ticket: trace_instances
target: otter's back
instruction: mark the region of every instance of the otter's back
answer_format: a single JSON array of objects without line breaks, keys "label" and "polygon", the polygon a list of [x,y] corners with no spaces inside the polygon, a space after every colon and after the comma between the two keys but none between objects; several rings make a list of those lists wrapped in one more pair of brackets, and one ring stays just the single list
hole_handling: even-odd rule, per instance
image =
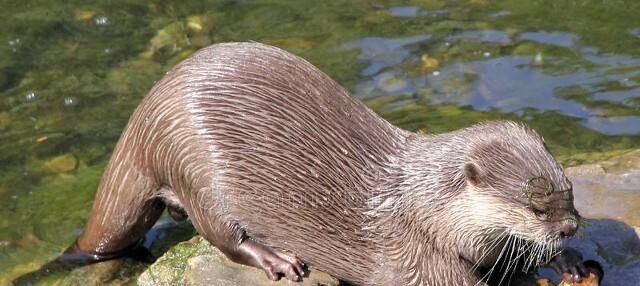
[{"label": "otter's back", "polygon": [[183,74],[185,92],[181,95],[192,124],[210,149],[211,172],[215,173],[211,183],[213,195],[225,201],[224,215],[244,229],[250,237],[268,245],[292,250],[305,260],[322,269],[331,269],[338,277],[347,273],[366,273],[372,269],[353,269],[363,264],[337,264],[332,257],[338,256],[356,260],[368,260],[370,254],[360,251],[367,248],[361,228],[364,220],[365,203],[382,166],[393,156],[404,138],[404,132],[392,126],[350,95],[346,90],[307,61],[277,48],[253,43],[217,44],[200,51],[179,65],[174,72]]}]

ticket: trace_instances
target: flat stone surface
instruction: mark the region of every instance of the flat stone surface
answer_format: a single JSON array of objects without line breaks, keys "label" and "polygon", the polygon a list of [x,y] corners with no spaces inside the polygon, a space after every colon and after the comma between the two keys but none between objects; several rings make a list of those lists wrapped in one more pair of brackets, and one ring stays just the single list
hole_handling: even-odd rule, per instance
[{"label": "flat stone surface", "polygon": [[593,164],[588,164],[566,168],[565,173],[573,183],[576,208],[584,217],[593,218],[610,218],[618,220],[633,226],[640,226],[640,150],[633,150],[610,159]]}]

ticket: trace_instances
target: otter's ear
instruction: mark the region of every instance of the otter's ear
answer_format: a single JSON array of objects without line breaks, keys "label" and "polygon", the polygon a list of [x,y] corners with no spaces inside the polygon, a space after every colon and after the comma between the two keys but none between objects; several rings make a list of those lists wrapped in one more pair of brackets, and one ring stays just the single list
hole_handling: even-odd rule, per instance
[{"label": "otter's ear", "polygon": [[484,177],[484,173],[482,169],[477,164],[473,163],[466,163],[463,167],[463,172],[466,178],[470,183],[474,185],[478,185],[482,182]]}]

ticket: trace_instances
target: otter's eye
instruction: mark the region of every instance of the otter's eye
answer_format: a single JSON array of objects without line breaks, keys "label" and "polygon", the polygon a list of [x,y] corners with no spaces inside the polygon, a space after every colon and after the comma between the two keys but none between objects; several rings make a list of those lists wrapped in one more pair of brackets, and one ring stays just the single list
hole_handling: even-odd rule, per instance
[{"label": "otter's eye", "polygon": [[542,210],[534,208],[533,211],[536,216],[543,216],[545,212],[543,211],[545,210]]},{"label": "otter's eye", "polygon": [[552,214],[551,213],[549,210],[542,209],[534,207],[533,206],[532,210],[536,217],[541,220],[545,220],[550,219]]}]

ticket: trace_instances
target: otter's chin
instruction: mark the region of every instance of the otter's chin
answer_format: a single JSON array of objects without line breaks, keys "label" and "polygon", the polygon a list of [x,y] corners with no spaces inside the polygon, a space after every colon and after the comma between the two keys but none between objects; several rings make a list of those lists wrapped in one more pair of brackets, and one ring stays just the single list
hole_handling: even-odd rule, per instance
[{"label": "otter's chin", "polygon": [[537,266],[547,263],[560,252],[564,243],[564,239],[556,238],[542,239],[539,237],[528,237],[523,235],[513,234],[509,234],[502,239],[502,242],[491,250],[491,254],[485,256],[478,264],[486,266],[496,263],[504,263],[507,265],[519,265],[525,271]]}]

